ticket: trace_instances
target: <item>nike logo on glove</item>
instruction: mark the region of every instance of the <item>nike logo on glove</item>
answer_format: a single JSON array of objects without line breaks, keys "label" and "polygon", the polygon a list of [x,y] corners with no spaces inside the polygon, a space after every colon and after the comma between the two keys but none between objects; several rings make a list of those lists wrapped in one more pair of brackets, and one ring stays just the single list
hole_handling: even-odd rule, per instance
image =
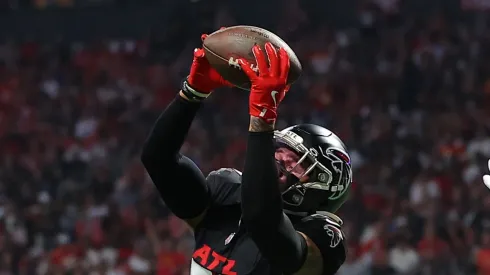
[{"label": "nike logo on glove", "polygon": [[271,93],[272,98],[274,103],[274,106],[277,106],[276,96],[278,93],[278,91],[273,90]]}]

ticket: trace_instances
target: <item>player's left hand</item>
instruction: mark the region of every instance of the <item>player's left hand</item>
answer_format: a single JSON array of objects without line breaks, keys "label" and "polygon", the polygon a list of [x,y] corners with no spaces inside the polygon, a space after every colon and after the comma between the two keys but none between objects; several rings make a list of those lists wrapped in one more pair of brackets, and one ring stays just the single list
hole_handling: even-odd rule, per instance
[{"label": "player's left hand", "polygon": [[[483,176],[483,181],[486,186],[486,187],[490,189],[490,174],[487,174]],[[488,162],[488,167],[490,172],[490,159]]]},{"label": "player's left hand", "polygon": [[[214,69],[211,66],[205,57],[205,51],[201,48],[196,48],[194,51],[194,56],[189,75],[187,79],[188,84],[193,88],[202,93],[207,94],[211,93],[215,89],[223,87],[233,87],[233,85],[227,81]],[[207,34],[201,34],[201,40],[203,41],[207,38]],[[223,27],[219,29],[223,29]]]},{"label": "player's left hand", "polygon": [[249,78],[252,84],[249,99],[249,112],[251,116],[258,117],[270,123],[275,121],[277,117],[277,108],[285,96],[289,88],[287,81],[290,66],[290,62],[288,54],[284,49],[280,48],[278,53],[271,43],[265,43],[265,49],[269,63],[266,58],[260,46],[256,45],[252,48],[253,53],[255,57],[258,70],[258,74],[253,70],[251,64],[245,59],[239,59],[239,63],[242,69]]}]

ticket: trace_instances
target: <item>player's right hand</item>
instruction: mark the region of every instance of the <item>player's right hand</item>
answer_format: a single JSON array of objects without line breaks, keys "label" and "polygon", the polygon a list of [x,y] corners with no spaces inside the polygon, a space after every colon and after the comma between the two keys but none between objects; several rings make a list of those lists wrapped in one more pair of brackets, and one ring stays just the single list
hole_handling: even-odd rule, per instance
[{"label": "player's right hand", "polygon": [[[194,57],[193,62],[191,66],[190,73],[187,79],[187,82],[191,87],[199,92],[207,94],[211,93],[214,89],[222,87],[232,87],[233,85],[224,79],[215,69],[211,67],[209,63],[205,57],[205,51],[201,48],[196,48],[194,51]],[[201,40],[203,40],[208,36],[205,34],[201,35]]]},{"label": "player's right hand", "polygon": [[242,69],[249,78],[252,84],[249,99],[249,112],[251,116],[260,118],[269,123],[275,122],[277,115],[277,108],[285,96],[289,88],[287,81],[290,65],[289,57],[286,51],[281,48],[277,52],[272,44],[269,42],[265,44],[267,59],[259,45],[255,45],[252,50],[255,57],[258,70],[258,74],[253,70],[251,65],[246,59],[238,59]]}]

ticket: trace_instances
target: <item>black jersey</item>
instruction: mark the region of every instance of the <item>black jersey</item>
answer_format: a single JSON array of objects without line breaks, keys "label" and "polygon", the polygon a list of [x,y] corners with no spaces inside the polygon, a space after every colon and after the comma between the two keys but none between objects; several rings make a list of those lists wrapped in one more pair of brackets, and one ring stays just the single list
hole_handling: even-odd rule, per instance
[{"label": "black jersey", "polygon": [[193,161],[179,153],[191,124],[201,104],[197,102],[191,102],[177,95],[158,118],[142,149],[141,160],[167,207],[179,218],[191,221],[205,213],[204,217],[195,229],[196,248],[193,254],[191,275],[227,274],[238,275],[252,274],[261,275],[292,274],[304,264],[308,243],[298,231],[309,237],[319,248],[323,257],[323,275],[334,274],[345,259],[344,238],[340,228],[340,220],[332,214],[317,214],[306,217],[296,217],[284,214],[282,210],[282,199],[277,180],[278,173],[274,157],[275,147],[273,132],[250,132],[248,136],[243,179],[238,171],[231,169],[222,169],[212,173],[206,178]]},{"label": "black jersey", "polygon": [[[216,274],[233,275],[276,275],[283,274],[279,270],[275,270],[262,255],[252,239],[247,236],[247,232],[240,226],[241,208],[241,198],[240,194],[241,186],[241,173],[234,169],[221,169],[210,173],[206,179],[212,199],[212,203],[209,207],[205,217],[195,229],[195,240],[196,244],[192,259],[190,275],[212,275]],[[330,275],[335,273],[345,260],[344,236],[340,227],[341,221],[333,215],[327,214],[315,214],[305,217],[290,217],[296,230],[305,234],[320,248],[324,261],[324,275]]]}]

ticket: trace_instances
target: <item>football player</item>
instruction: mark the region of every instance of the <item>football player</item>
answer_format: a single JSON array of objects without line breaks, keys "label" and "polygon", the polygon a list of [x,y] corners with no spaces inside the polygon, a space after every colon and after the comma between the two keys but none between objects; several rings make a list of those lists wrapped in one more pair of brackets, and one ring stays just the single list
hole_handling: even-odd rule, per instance
[{"label": "football player", "polygon": [[203,49],[196,49],[189,76],[183,83],[179,93],[158,118],[144,146],[141,158],[144,165],[167,206],[174,214],[188,223],[194,230],[196,244],[191,263],[190,275],[204,275],[219,274],[232,275],[253,274],[257,275],[288,274],[321,275],[334,274],[345,260],[344,236],[341,230],[342,221],[334,214],[346,200],[352,177],[351,165],[347,150],[342,141],[330,131],[317,125],[303,124],[290,127],[280,131],[274,129],[278,107],[288,91],[287,78],[289,67],[289,57],[283,49],[276,50],[269,42],[264,50],[257,46],[252,49],[258,66],[258,73],[251,69],[247,61],[240,59],[240,65],[252,83],[249,99],[249,110],[250,120],[247,151],[243,173],[235,169],[223,168],[212,172],[206,177],[192,161],[179,153],[190,126],[199,108],[212,91],[219,87],[230,86],[206,61]]}]

